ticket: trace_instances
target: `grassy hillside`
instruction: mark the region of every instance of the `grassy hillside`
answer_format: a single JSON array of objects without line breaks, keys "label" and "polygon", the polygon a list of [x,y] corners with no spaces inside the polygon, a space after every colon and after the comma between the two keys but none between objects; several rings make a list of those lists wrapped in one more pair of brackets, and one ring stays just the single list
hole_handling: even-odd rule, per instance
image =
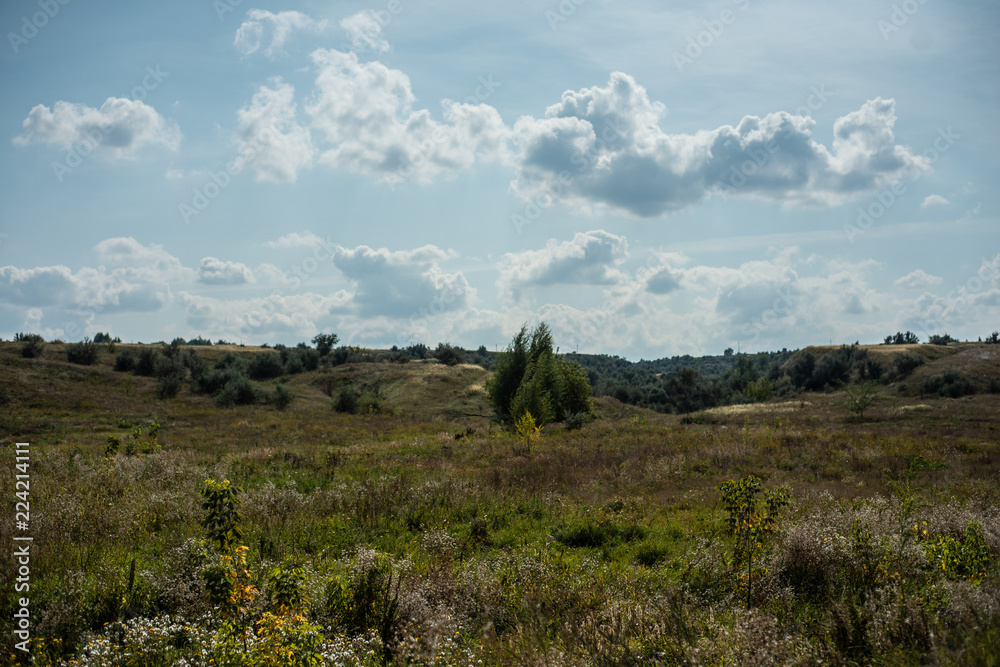
[{"label": "grassy hillside", "polygon": [[[156,379],[115,372],[107,351],[93,367],[69,365],[62,345],[49,344],[40,359],[23,359],[14,343],[0,345],[0,437],[6,470],[14,471],[14,442],[30,442],[32,659],[5,644],[3,658],[13,664],[152,665],[293,664],[353,665],[454,664],[468,665],[805,664],[995,664],[1000,655],[1000,410],[995,395],[981,393],[957,399],[911,396],[883,386],[884,400],[859,420],[844,410],[844,391],[809,393],[682,416],[653,413],[604,396],[595,404],[599,418],[576,431],[552,424],[533,443],[488,421],[482,368],[431,363],[347,364],[283,378],[295,398],[284,411],[267,404],[219,408],[211,396],[184,389],[173,399],[156,398]],[[777,512],[772,530],[760,522],[750,553],[729,530],[721,484],[752,476],[763,482],[762,492],[787,487],[792,502]],[[201,490],[208,478],[239,485],[243,554],[223,555],[206,540]],[[920,349],[933,356],[919,371],[990,373],[996,360],[987,346]],[[346,385],[379,392],[388,408],[380,414],[338,414],[331,398]],[[230,568],[244,606],[234,611],[211,597],[204,574],[221,565]],[[7,585],[0,629],[9,639],[19,596]],[[13,471],[0,478],[10,517],[16,509]],[[18,566],[9,548],[0,557],[4,580],[13,582]],[[214,363],[227,351],[243,355],[265,350],[197,348]],[[0,542],[13,545],[14,524],[0,522]],[[107,450],[109,434],[123,442],[116,455]],[[272,392],[278,380],[259,383]]]}]

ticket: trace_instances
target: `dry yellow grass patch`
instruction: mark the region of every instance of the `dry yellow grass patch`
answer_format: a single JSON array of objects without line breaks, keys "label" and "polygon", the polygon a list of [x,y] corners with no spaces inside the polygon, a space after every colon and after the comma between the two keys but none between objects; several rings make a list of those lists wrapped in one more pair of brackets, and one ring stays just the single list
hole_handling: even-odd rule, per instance
[{"label": "dry yellow grass patch", "polygon": [[732,405],[709,409],[704,411],[707,414],[719,416],[728,416],[744,414],[767,412],[771,413],[775,412],[779,412],[783,413],[795,411],[802,407],[812,405],[807,401],[789,401],[777,403],[757,403]]}]

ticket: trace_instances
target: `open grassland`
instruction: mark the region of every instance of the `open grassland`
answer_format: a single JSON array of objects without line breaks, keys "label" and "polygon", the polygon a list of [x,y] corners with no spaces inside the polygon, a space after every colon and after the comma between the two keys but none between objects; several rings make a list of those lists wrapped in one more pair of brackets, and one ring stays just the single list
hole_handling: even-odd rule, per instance
[{"label": "open grassland", "polygon": [[[285,411],[262,405],[218,408],[211,398],[184,390],[174,399],[157,400],[154,380],[114,372],[107,352],[94,367],[68,365],[60,345],[49,344],[38,359],[21,359],[14,344],[0,344],[0,433],[6,472],[0,482],[7,513],[0,525],[4,645],[0,663],[112,665],[460,664],[509,665],[782,664],[997,664],[1000,655],[1000,400],[986,393],[951,399],[888,394],[861,419],[848,419],[843,392],[815,393],[681,416],[652,414],[603,398],[595,406],[600,418],[574,431],[550,424],[532,444],[489,422],[482,368],[433,364],[355,364],[300,374],[284,382],[296,398]],[[206,538],[201,489],[206,478],[241,486],[242,567],[234,567],[239,604],[212,603],[203,574],[224,559]],[[31,656],[10,645],[19,594],[14,592],[14,441],[31,442]],[[748,558],[729,529],[720,484],[752,475],[763,481],[763,491],[787,486],[792,497],[769,528],[754,532]],[[381,414],[347,415],[332,411],[330,394],[346,383],[379,387],[389,408]],[[124,450],[133,437],[122,421],[140,427],[133,455]],[[124,442],[115,456],[107,451],[109,434]],[[198,350],[212,361],[222,350]]]}]

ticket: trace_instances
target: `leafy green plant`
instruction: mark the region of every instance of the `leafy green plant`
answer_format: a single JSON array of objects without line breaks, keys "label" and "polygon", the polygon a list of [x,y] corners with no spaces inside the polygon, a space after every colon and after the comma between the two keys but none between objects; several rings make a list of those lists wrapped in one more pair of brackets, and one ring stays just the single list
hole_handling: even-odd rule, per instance
[{"label": "leafy green plant", "polygon": [[206,512],[206,516],[202,519],[201,524],[206,531],[208,537],[218,548],[222,552],[227,552],[242,539],[241,516],[239,510],[240,500],[238,496],[242,491],[241,487],[231,485],[230,481],[217,482],[210,479],[206,479],[200,492],[204,499],[202,507]]},{"label": "leafy green plant", "polygon": [[127,433],[120,437],[116,435],[107,435],[107,445],[105,451],[105,456],[110,458],[115,456],[121,451],[128,456],[145,455],[156,453],[162,450],[158,440],[160,426],[158,422],[152,422],[144,432],[141,426],[123,420],[118,423],[118,429]]},{"label": "leafy green plant", "polygon": [[852,385],[842,384],[846,395],[843,405],[849,412],[855,415],[860,419],[864,419],[864,412],[869,408],[874,406],[884,398],[878,388],[878,384],[875,380]]},{"label": "leafy green plant", "polygon": [[925,549],[925,553],[930,560],[950,577],[977,581],[985,578],[992,558],[992,552],[985,538],[982,526],[979,522],[970,522],[961,537],[941,536],[936,543],[931,544]]},{"label": "leafy green plant", "polygon": [[530,412],[524,412],[515,423],[516,440],[512,447],[513,455],[522,456],[529,454],[533,446],[540,437],[541,427],[537,425],[533,416]]},{"label": "leafy green plant", "polygon": [[749,382],[746,386],[743,391],[745,395],[755,402],[764,402],[768,400],[773,396],[774,390],[771,381],[765,378]]},{"label": "leafy green plant", "polygon": [[305,580],[302,568],[292,568],[285,565],[281,565],[270,570],[267,576],[268,593],[273,607],[279,615],[289,615],[295,613],[302,605],[304,601],[303,591]]},{"label": "leafy green plant", "polygon": [[781,509],[790,503],[790,492],[785,486],[765,491],[762,508],[757,497],[762,489],[761,480],[752,475],[738,480],[731,480],[723,483],[719,488],[722,493],[722,501],[729,515],[727,519],[728,532],[736,538],[733,547],[732,567],[744,577],[742,571],[745,567],[746,599],[747,608],[751,606],[753,577],[756,563],[764,550],[767,537],[776,531],[776,518]]},{"label": "leafy green plant", "polygon": [[889,576],[890,564],[890,552],[887,538],[883,537],[879,539],[874,536],[868,524],[859,519],[855,519],[852,525],[849,540],[851,558],[848,577],[851,587],[860,594],[863,602],[866,593],[874,589]]}]

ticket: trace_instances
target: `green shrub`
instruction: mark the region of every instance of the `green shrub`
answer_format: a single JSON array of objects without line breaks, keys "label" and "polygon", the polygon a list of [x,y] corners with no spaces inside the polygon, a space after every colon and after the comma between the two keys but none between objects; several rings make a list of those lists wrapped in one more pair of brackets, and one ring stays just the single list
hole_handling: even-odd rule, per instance
[{"label": "green shrub", "polygon": [[288,375],[293,375],[305,372],[306,368],[300,356],[298,355],[291,355],[284,367],[284,373]]},{"label": "green shrub", "polygon": [[555,357],[552,334],[544,321],[529,333],[526,326],[522,327],[506,350],[497,357],[493,375],[487,384],[487,391],[496,416],[503,421],[510,422],[526,412],[531,412],[539,425],[561,420],[572,413],[593,411],[590,404],[591,387],[587,374],[576,362],[570,363]]},{"label": "green shrub", "polygon": [[572,520],[554,531],[553,536],[557,541],[570,547],[603,547],[641,539],[645,536],[645,531],[639,526],[634,525],[620,526],[607,517],[594,518],[590,517],[583,517]]},{"label": "green shrub", "polygon": [[184,383],[184,377],[174,374],[162,376],[158,379],[157,390],[158,397],[162,399],[167,399],[176,397],[179,393]]},{"label": "green shrub", "polygon": [[134,374],[140,376],[150,377],[154,375],[155,371],[155,364],[156,360],[159,355],[158,351],[154,348],[150,347],[143,347],[139,350],[134,369]]},{"label": "green shrub", "polygon": [[358,398],[357,405],[357,412],[364,414],[380,414],[387,411],[387,405],[381,395],[371,392],[365,392]]},{"label": "green shrub", "polygon": [[131,350],[125,349],[120,352],[116,355],[113,368],[118,372],[133,372],[137,364],[137,360],[135,355]]},{"label": "green shrub", "polygon": [[357,564],[348,576],[336,578],[329,583],[326,590],[327,610],[334,622],[352,635],[366,634],[370,629],[377,631],[385,646],[390,646],[396,634],[400,620],[399,607],[399,591],[401,578],[394,570],[392,561],[385,555],[365,550],[359,553]]},{"label": "green shrub", "polygon": [[661,544],[647,542],[643,542],[634,551],[635,560],[640,564],[646,567],[653,567],[666,559],[670,552],[668,548]]},{"label": "green shrub", "polygon": [[567,430],[576,430],[581,428],[593,419],[591,413],[581,412],[569,414],[564,421],[565,426]]},{"label": "green shrub", "polygon": [[258,380],[264,380],[276,378],[282,376],[284,372],[280,355],[272,352],[273,353],[264,353],[255,355],[250,361],[248,374],[251,379]]},{"label": "green shrub", "polygon": [[339,413],[353,414],[357,413],[359,405],[359,396],[354,387],[349,385],[342,388],[333,404],[333,409]]},{"label": "green shrub", "polygon": [[936,394],[942,397],[947,397],[956,398],[975,393],[976,389],[971,380],[955,371],[948,371],[942,375],[938,375],[926,378],[922,386],[923,392],[929,394]]},{"label": "green shrub", "polygon": [[449,366],[453,366],[464,362],[465,353],[461,348],[445,343],[439,343],[437,348],[434,352],[433,356],[441,363]]},{"label": "green shrub", "polygon": [[285,410],[292,402],[295,395],[282,384],[276,385],[276,387],[271,397],[270,401],[273,406],[279,410]]},{"label": "green shrub", "polygon": [[744,390],[745,395],[753,402],[765,402],[773,396],[774,391],[771,381],[765,378],[753,381],[747,384]]},{"label": "green shrub", "polygon": [[39,334],[25,334],[19,333],[15,335],[14,340],[22,343],[20,352],[22,357],[27,358],[35,358],[40,357],[45,346],[45,341]]},{"label": "green shrub", "polygon": [[81,365],[93,365],[99,359],[100,349],[99,345],[95,343],[86,337],[82,342],[70,344],[67,348],[67,360],[71,363],[75,363]]},{"label": "green shrub", "polygon": [[930,545],[925,552],[934,565],[951,577],[968,579],[975,581],[986,577],[992,558],[992,553],[983,531],[982,525],[971,521],[960,538],[945,536],[940,537],[937,542]]},{"label": "green shrub", "polygon": [[247,376],[241,373],[229,375],[224,385],[215,394],[216,403],[221,407],[228,407],[234,405],[251,405],[260,401],[260,392]]},{"label": "green shrub", "polygon": [[892,379],[896,380],[904,378],[917,368],[925,363],[924,357],[913,354],[903,354],[895,357],[892,361],[892,369],[891,373]]}]

